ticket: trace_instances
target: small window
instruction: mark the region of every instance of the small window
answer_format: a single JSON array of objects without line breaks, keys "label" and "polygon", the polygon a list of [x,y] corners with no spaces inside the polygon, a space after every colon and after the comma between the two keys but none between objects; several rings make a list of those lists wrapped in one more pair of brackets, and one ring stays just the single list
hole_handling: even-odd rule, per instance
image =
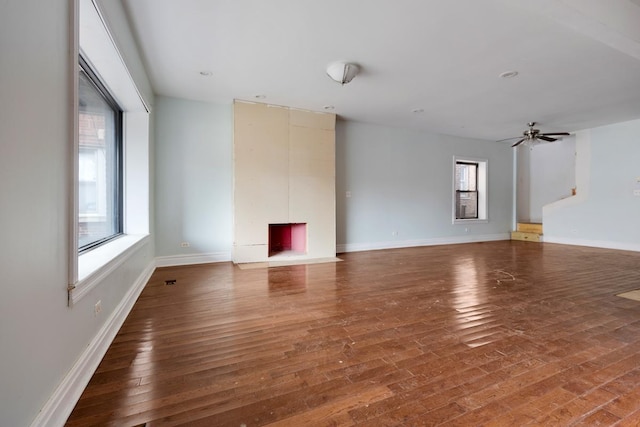
[{"label": "small window", "polygon": [[482,222],[486,222],[488,218],[487,211],[487,184],[488,180],[487,177],[488,161],[479,159],[454,157],[453,214],[453,223],[465,223],[471,221]]},{"label": "small window", "polygon": [[477,185],[478,179],[478,163],[466,162],[457,161],[455,167],[455,179],[456,201],[456,219],[478,219],[478,189]]},{"label": "small window", "polygon": [[79,139],[78,166],[78,248],[80,253],[94,248],[122,234],[123,229],[122,220],[122,110],[81,56],[78,93],[79,99],[78,111]]}]

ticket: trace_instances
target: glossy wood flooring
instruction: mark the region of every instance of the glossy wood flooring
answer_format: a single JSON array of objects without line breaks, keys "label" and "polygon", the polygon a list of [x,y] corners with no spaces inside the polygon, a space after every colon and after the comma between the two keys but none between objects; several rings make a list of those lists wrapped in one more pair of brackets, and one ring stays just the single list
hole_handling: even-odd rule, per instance
[{"label": "glossy wood flooring", "polygon": [[[68,420],[68,426],[111,425],[190,426],[373,426],[418,425],[497,426],[638,425],[640,421],[640,302],[616,297],[617,293],[640,288],[640,253],[523,242],[495,242],[341,254],[345,262],[299,266],[242,270],[229,263],[157,269]],[[174,287],[163,284],[168,279],[178,280]]]}]

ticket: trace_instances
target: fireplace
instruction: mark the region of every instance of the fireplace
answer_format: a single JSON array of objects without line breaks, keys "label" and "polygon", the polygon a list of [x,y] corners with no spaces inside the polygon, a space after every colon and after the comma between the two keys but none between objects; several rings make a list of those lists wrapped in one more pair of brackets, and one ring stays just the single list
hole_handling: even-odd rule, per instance
[{"label": "fireplace", "polygon": [[287,223],[285,224],[269,224],[269,244],[268,249],[270,257],[278,255],[305,255],[307,252],[307,223]]},{"label": "fireplace", "polygon": [[263,104],[234,101],[234,198],[234,228],[232,260],[236,263],[298,261],[336,257],[335,144],[335,114],[319,113]]}]

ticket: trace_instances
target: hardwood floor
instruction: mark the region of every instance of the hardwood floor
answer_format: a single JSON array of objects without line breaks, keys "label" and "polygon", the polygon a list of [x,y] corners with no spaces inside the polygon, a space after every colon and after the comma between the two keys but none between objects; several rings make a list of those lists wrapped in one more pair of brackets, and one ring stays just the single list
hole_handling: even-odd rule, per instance
[{"label": "hardwood floor", "polygon": [[[555,425],[638,425],[640,421],[640,302],[617,297],[618,293],[640,288],[640,253],[547,244],[505,241],[340,254],[345,262],[243,270],[229,263],[157,269],[68,419],[68,426],[110,425],[275,426],[303,426],[488,425],[492,426]],[[176,285],[163,284],[173,278]]]}]

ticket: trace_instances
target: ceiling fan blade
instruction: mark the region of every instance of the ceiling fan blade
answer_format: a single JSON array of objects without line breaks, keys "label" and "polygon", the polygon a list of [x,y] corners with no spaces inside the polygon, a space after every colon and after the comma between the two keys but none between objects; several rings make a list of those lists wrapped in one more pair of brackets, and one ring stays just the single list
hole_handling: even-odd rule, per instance
[{"label": "ceiling fan blade", "polygon": [[552,142],[557,140],[556,138],[552,138],[544,135],[538,135],[537,138],[542,140]]},{"label": "ceiling fan blade", "polygon": [[521,140],[512,145],[512,148],[517,146],[519,145],[526,140],[526,138],[522,138]]},{"label": "ceiling fan blade", "polygon": [[564,132],[548,133],[546,132],[540,135],[547,136],[569,136],[570,134],[571,133]]},{"label": "ceiling fan blade", "polygon": [[502,142],[515,139],[520,138],[522,137],[520,136],[515,136],[517,137],[512,137],[499,140],[495,141],[498,142]]}]

